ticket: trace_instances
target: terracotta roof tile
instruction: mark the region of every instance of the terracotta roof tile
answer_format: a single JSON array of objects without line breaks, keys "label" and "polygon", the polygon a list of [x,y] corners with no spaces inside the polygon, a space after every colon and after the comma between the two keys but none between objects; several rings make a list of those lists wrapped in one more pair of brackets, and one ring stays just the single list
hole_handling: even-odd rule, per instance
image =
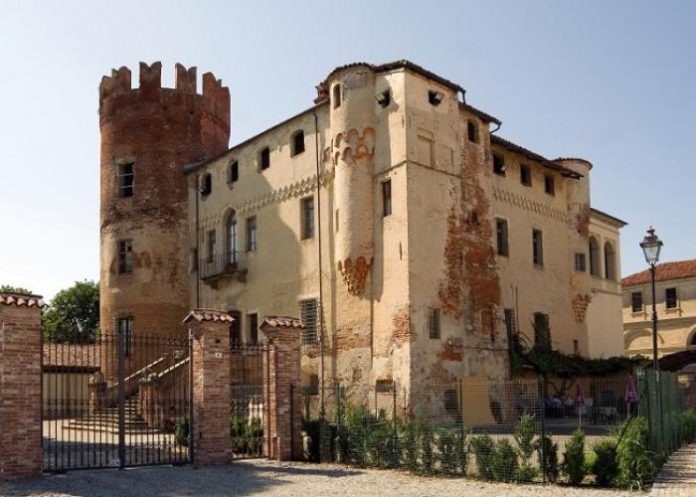
[{"label": "terracotta roof tile", "polygon": [[[677,261],[658,264],[656,267],[656,281],[663,281],[696,277],[696,259],[691,260]],[[650,269],[633,274],[622,279],[622,285],[627,286],[649,283],[651,280]]]},{"label": "terracotta roof tile", "polygon": [[300,319],[292,317],[286,316],[266,316],[262,324],[262,326],[266,325],[272,327],[283,327],[304,329],[305,327],[303,323]]},{"label": "terracotta roof tile", "polygon": [[550,160],[532,151],[501,137],[502,136],[491,134],[490,137],[491,145],[498,145],[509,151],[521,154],[527,158],[541,163],[545,167],[560,172],[562,175],[577,179],[583,177],[583,175],[575,171],[560,164]]},{"label": "terracotta roof tile", "polygon": [[235,319],[226,312],[212,309],[196,309],[191,311],[188,316],[184,319],[184,323],[186,323],[193,319],[200,322],[205,321],[233,322]]},{"label": "terracotta roof tile", "polygon": [[14,305],[18,307],[24,306],[31,307],[37,307],[41,308],[46,305],[41,296],[35,295],[18,294],[8,293],[0,293],[0,304],[5,305]]}]

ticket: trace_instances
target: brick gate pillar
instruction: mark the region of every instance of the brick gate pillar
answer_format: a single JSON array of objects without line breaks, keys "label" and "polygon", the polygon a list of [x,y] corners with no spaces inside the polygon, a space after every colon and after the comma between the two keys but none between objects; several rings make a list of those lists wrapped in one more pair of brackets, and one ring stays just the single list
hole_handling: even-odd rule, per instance
[{"label": "brick gate pillar", "polygon": [[231,403],[230,382],[230,357],[229,326],[233,319],[227,312],[205,309],[195,309],[183,320],[188,326],[193,339],[191,355],[193,374],[192,380],[194,409],[192,427],[192,443],[194,464],[198,466],[228,464],[231,460],[231,441],[229,416]]},{"label": "brick gate pillar", "polygon": [[297,459],[302,455],[301,359],[300,343],[302,330],[304,326],[299,319],[288,317],[274,317],[270,316],[265,318],[261,328],[268,342],[268,351],[264,355],[264,457],[281,461]]},{"label": "brick gate pillar", "polygon": [[42,439],[42,407],[41,386],[42,378],[41,309],[44,305],[40,296],[0,293],[0,480],[27,477],[37,477],[42,474],[43,466]]}]

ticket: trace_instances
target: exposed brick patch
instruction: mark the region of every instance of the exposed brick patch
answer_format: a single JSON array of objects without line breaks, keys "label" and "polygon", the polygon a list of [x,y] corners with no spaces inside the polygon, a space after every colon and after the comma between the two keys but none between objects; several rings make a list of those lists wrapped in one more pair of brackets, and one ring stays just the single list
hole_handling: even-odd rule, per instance
[{"label": "exposed brick patch", "polygon": [[402,346],[410,343],[413,335],[413,331],[410,313],[410,305],[404,305],[396,310],[392,318],[392,334],[390,342],[390,349],[400,348]]},{"label": "exposed brick patch", "polygon": [[576,230],[578,234],[585,237],[589,237],[589,230],[590,218],[591,210],[589,204],[583,204],[580,208],[575,217]]},{"label": "exposed brick patch", "polygon": [[349,351],[361,348],[369,348],[371,345],[370,335],[360,331],[357,331],[351,327],[345,326],[337,330],[335,338],[335,345],[334,352]]}]

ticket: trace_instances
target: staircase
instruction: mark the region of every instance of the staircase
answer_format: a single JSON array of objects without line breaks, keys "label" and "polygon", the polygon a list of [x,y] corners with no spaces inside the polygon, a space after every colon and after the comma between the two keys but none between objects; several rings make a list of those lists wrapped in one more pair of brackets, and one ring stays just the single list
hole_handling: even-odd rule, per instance
[{"label": "staircase", "polygon": [[[118,434],[119,426],[119,422],[118,407],[109,407],[102,409],[95,413],[71,420],[63,429],[68,430],[96,432],[111,434]],[[126,399],[124,404],[125,418],[125,432],[128,434],[148,433],[148,427],[139,412],[139,401],[137,393]]]}]

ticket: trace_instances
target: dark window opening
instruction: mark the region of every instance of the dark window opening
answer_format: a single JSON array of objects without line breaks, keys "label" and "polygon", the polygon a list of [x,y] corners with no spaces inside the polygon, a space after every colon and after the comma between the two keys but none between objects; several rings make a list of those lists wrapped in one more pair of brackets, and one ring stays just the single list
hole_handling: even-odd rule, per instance
[{"label": "dark window opening", "polygon": [[531,170],[528,166],[521,164],[520,167],[520,178],[521,184],[527,186],[531,187],[532,185],[532,179]]},{"label": "dark window opening", "polygon": [[615,253],[612,245],[608,242],[606,242],[604,248],[605,278],[611,280],[616,280],[615,261]]},{"label": "dark window opening", "polygon": [[257,223],[256,218],[257,217],[253,216],[246,219],[246,250],[250,252],[256,251],[257,247]]},{"label": "dark window opening", "polygon": [[206,242],[207,253],[206,251],[207,258],[207,262],[209,263],[213,262],[215,254],[216,238],[216,234],[215,230],[210,230],[212,231],[208,231],[206,239],[207,243]]},{"label": "dark window opening", "polygon": [[313,197],[309,197],[301,200],[301,206],[302,216],[301,223],[301,231],[302,239],[308,239],[313,238],[314,234],[314,201]]},{"label": "dark window opening", "polygon": [[305,327],[302,332],[301,337],[303,344],[313,344],[318,342],[318,303],[317,299],[306,299],[299,302],[300,314],[301,319]]},{"label": "dark window opening", "polygon": [[632,312],[641,312],[643,309],[643,299],[642,292],[633,292],[631,295],[631,302]]},{"label": "dark window opening", "polygon": [[383,215],[384,217],[388,216],[392,214],[392,208],[391,185],[391,179],[386,181],[382,182],[382,189],[383,211]]},{"label": "dark window opening", "polygon": [[252,314],[248,314],[247,316],[249,335],[249,344],[254,345],[258,344],[259,340],[258,327],[258,314],[254,313]]},{"label": "dark window opening", "polygon": [[551,343],[550,334],[549,318],[548,314],[538,312],[534,314],[534,342],[536,347],[546,348],[546,349],[550,348]]},{"label": "dark window opening", "polygon": [[259,153],[259,168],[262,170],[268,169],[270,166],[270,151],[269,147],[264,147]]},{"label": "dark window opening", "polygon": [[239,178],[239,165],[238,161],[234,161],[229,167],[229,182],[232,183],[237,182]]},{"label": "dark window opening", "polygon": [[340,107],[341,103],[341,90],[340,85],[336,84],[333,88],[333,107],[334,109]]},{"label": "dark window opening", "polygon": [[599,276],[600,274],[599,246],[597,239],[595,237],[591,236],[589,240],[589,262],[590,274],[593,276]]},{"label": "dark window opening", "polygon": [[299,154],[305,152],[305,138],[303,130],[299,130],[293,134],[292,139],[292,148],[291,155],[294,156]]},{"label": "dark window opening", "polygon": [[393,380],[389,379],[380,379],[376,381],[375,387],[376,393],[389,393],[393,392],[394,384]]},{"label": "dark window opening", "polygon": [[435,308],[430,310],[429,318],[428,322],[429,334],[430,339],[439,339],[441,336],[441,328],[440,309]]},{"label": "dark window opening", "polygon": [[134,174],[133,163],[127,163],[119,166],[118,178],[119,182],[119,196],[122,198],[132,197],[134,193]]},{"label": "dark window opening", "polygon": [[667,288],[665,291],[665,305],[667,309],[672,309],[677,308],[678,303],[677,294],[677,289],[673,287],[674,288]]},{"label": "dark window opening", "polygon": [[390,92],[389,90],[385,90],[376,96],[376,100],[379,105],[384,108],[387,107],[390,103],[391,99]]},{"label": "dark window opening", "polygon": [[555,195],[555,184],[554,177],[550,175],[545,175],[545,192],[550,195]]},{"label": "dark window opening", "polygon": [[515,310],[507,307],[504,311],[504,316],[506,331],[508,338],[513,336],[517,334],[517,330],[516,315]]},{"label": "dark window opening", "polygon": [[232,310],[227,313],[234,319],[230,325],[229,331],[230,343],[231,345],[238,344],[242,342],[241,324],[241,311]]},{"label": "dark window opening", "polygon": [[444,99],[444,94],[438,91],[433,90],[429,90],[428,93],[428,100],[431,105],[436,106],[440,105]]},{"label": "dark window opening", "polygon": [[211,174],[207,173],[202,176],[201,180],[200,191],[201,195],[205,196],[210,194],[212,191],[212,179]]},{"label": "dark window opening", "polygon": [[574,355],[579,355],[579,342],[577,339],[573,339],[573,351]]},{"label": "dark window opening", "polygon": [[132,273],[133,269],[133,261],[132,244],[132,240],[122,240],[118,242],[118,268],[119,274],[127,274]]},{"label": "dark window opening", "polygon": [[479,136],[478,127],[476,123],[471,120],[467,120],[467,130],[468,140],[473,143],[479,143]]},{"label": "dark window opening", "polygon": [[494,173],[500,175],[505,176],[506,168],[504,159],[501,155],[493,154],[493,169]]},{"label": "dark window opening", "polygon": [[496,219],[496,232],[497,250],[497,254],[502,256],[509,257],[508,232],[508,224],[507,220],[501,219]]},{"label": "dark window opening", "polygon": [[118,331],[120,335],[124,336],[124,355],[127,357],[131,356],[132,352],[133,330],[133,316],[128,316],[126,317],[122,317],[118,319]]},{"label": "dark window opening", "polygon": [[445,411],[451,414],[459,414],[460,409],[457,389],[448,389],[443,392],[443,402]]},{"label": "dark window opening", "polygon": [[543,265],[543,236],[541,230],[533,230],[533,263],[536,265]]},{"label": "dark window opening", "polygon": [[575,271],[580,272],[585,272],[586,270],[586,255],[583,253],[575,253]]}]

